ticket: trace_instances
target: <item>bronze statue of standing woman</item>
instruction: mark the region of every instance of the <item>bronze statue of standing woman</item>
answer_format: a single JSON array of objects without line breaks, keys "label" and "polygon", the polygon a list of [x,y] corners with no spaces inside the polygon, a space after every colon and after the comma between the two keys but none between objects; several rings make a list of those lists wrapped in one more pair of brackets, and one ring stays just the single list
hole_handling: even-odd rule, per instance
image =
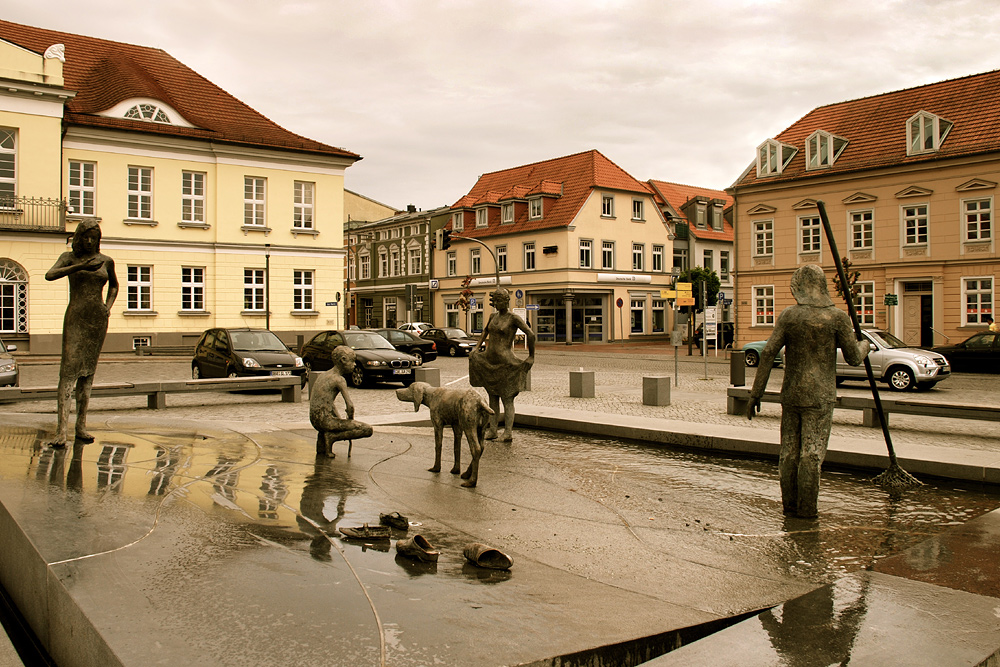
[{"label": "bronze statue of standing woman", "polygon": [[[63,448],[67,443],[71,395],[75,386],[76,413],[75,440],[81,442],[92,442],[95,438],[86,431],[87,410],[98,359],[107,332],[110,310],[118,294],[119,286],[113,260],[100,252],[101,231],[97,221],[85,220],[76,227],[72,242],[72,250],[63,253],[45,275],[46,280],[52,281],[68,276],[70,288],[69,302],[64,317],[58,399],[56,434],[50,445]],[[108,289],[105,297],[104,290],[106,284]]]},{"label": "bronze statue of standing woman", "polygon": [[[485,439],[497,439],[499,404],[503,401],[505,421],[505,432],[498,438],[502,441],[511,441],[514,422],[514,398],[525,388],[528,374],[534,362],[536,336],[523,319],[509,310],[510,294],[506,289],[498,287],[491,295],[490,300],[494,311],[483,330],[476,347],[469,355],[469,377],[471,386],[484,387],[488,394],[490,407],[494,413],[490,418],[490,427],[485,435]],[[528,357],[522,361],[513,354],[513,342],[519,330],[527,337]]]}]

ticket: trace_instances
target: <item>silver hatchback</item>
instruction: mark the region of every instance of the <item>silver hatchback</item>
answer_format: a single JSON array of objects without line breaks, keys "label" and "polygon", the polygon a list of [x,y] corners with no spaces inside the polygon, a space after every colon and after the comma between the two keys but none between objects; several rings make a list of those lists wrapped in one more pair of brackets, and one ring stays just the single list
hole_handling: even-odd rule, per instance
[{"label": "silver hatchback", "polygon": [[[873,329],[864,329],[863,334],[869,340],[871,349],[868,356],[875,378],[888,384],[892,390],[903,391],[913,389],[924,390],[929,389],[951,375],[951,368],[947,359],[941,354],[922,349],[911,347],[893,335],[883,330]],[[838,348],[837,355],[837,385],[847,380],[866,380],[867,376],[864,365],[850,366],[845,361],[842,353]]]}]

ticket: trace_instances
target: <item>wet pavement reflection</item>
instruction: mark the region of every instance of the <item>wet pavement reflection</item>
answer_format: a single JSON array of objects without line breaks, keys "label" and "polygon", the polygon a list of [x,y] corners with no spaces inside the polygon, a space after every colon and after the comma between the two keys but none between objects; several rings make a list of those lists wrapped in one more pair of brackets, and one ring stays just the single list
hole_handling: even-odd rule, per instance
[{"label": "wet pavement reflection", "polygon": [[[1000,496],[971,485],[928,485],[894,498],[856,474],[824,471],[819,521],[783,518],[775,463],[706,455],[645,444],[520,429],[513,444],[489,444],[478,489],[462,489],[456,475],[426,472],[433,448],[430,428],[388,428],[347,456],[317,457],[309,432],[207,430],[123,420],[93,430],[96,442],[56,451],[45,444],[49,434],[26,416],[0,428],[0,481],[22,480],[40,492],[21,508],[49,526],[32,535],[49,564],[79,569],[82,561],[116,553],[115,568],[141,584],[141,596],[178,613],[156,619],[179,638],[208,633],[188,650],[207,652],[221,664],[257,664],[244,655],[261,631],[258,622],[281,630],[272,638],[301,664],[320,664],[320,656],[339,651],[337,664],[379,664],[378,654],[394,665],[445,664],[493,665],[557,655],[567,642],[610,642],[613,634],[641,636],[666,623],[689,624],[792,598],[790,592],[835,582],[824,612],[838,632],[829,659],[834,662],[866,596],[864,588],[845,589],[844,575],[871,567],[874,562],[1000,506]],[[777,651],[811,629],[809,618],[789,604],[762,621]],[[343,537],[339,527],[378,524],[380,512],[399,511],[411,519],[409,531],[393,529],[392,540],[359,541]],[[514,556],[510,571],[477,568],[461,556],[470,541],[489,542]],[[437,563],[426,563],[398,555],[392,542],[419,532],[443,555]],[[686,586],[705,595],[679,613]],[[737,583],[689,580],[708,572],[713,580],[735,575]],[[648,618],[633,618],[640,599]],[[224,638],[211,635],[216,625],[228,627]],[[338,629],[325,626],[336,609]],[[663,595],[680,588],[677,600]]]}]

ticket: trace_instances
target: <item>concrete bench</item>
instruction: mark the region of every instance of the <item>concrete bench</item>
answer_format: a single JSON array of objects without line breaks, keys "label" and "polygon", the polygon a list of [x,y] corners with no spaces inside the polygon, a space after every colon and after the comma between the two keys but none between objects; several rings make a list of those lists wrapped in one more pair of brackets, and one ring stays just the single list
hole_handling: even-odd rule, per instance
[{"label": "concrete bench", "polygon": [[[997,406],[948,402],[925,398],[883,398],[879,395],[887,423],[890,413],[908,414],[923,416],[1000,421],[1000,410]],[[849,396],[838,396],[834,408],[862,410],[863,416],[862,424],[867,427],[881,428],[873,397]],[[750,389],[743,387],[729,387],[727,391],[727,413],[733,415],[745,414]],[[780,391],[766,391],[760,402],[780,403]]]},{"label": "concrete bench", "polygon": [[[146,395],[148,409],[161,409],[166,407],[166,394],[208,391],[227,391],[277,389],[281,391],[282,402],[301,403],[301,379],[297,376],[260,376],[258,377],[206,379],[129,383],[94,383],[91,392],[91,397]],[[50,387],[8,387],[0,388],[0,403],[8,403],[26,400],[56,400],[58,396],[58,386]]]},{"label": "concrete bench", "polygon": [[176,356],[191,356],[194,352],[194,346],[190,345],[166,346],[143,346],[135,347],[135,353],[139,356],[151,356],[155,355]]}]

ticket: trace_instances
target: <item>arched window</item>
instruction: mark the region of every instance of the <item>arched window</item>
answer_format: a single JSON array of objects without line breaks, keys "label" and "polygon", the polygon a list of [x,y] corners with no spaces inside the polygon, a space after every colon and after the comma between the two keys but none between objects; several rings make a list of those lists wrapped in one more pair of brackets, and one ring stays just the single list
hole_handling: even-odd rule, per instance
[{"label": "arched window", "polygon": [[170,119],[164,111],[156,105],[147,103],[141,103],[133,106],[128,109],[125,114],[125,118],[171,124]]},{"label": "arched window", "polygon": [[27,292],[28,274],[22,266],[10,259],[4,258],[0,260],[0,333],[27,333]]}]

